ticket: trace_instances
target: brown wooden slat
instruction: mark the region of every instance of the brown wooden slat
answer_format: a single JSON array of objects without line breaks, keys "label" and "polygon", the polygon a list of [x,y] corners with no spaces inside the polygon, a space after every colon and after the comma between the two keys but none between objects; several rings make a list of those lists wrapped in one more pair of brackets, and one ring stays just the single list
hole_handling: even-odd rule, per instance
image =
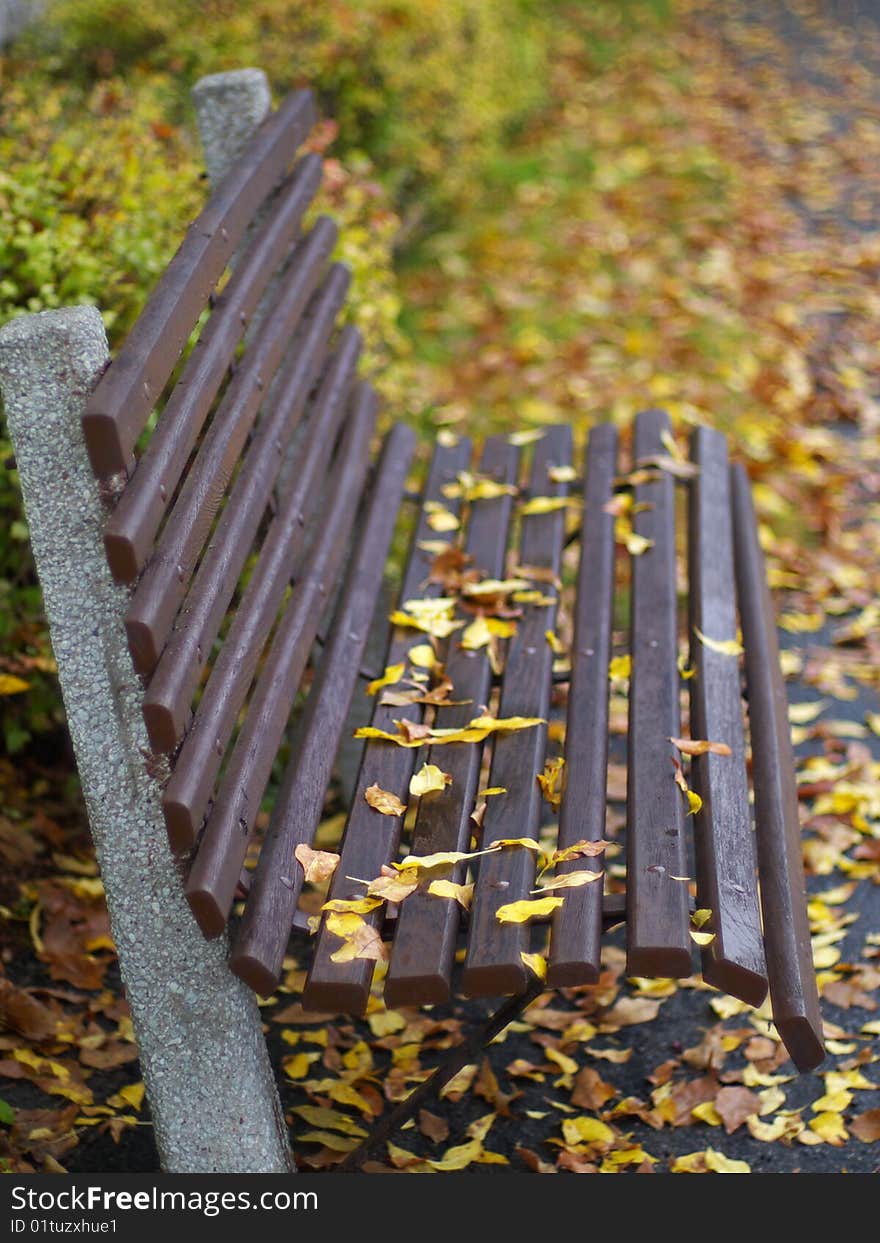
[{"label": "brown wooden slat", "polygon": [[252,575],[216,659],[193,720],[179,752],[172,774],[163,795],[163,811],[172,849],[180,854],[193,848],[225,751],[289,581],[299,579],[299,564],[305,529],[305,516],[316,480],[319,487],[326,458],[332,445],[308,434],[312,426],[321,426],[325,401],[329,394],[322,389],[317,393],[306,433],[303,458],[293,487],[289,490],[271,524]]},{"label": "brown wooden slat", "polygon": [[[582,841],[601,841],[605,834],[609,711],[609,664],[611,653],[615,564],[614,516],[605,508],[611,499],[617,467],[617,431],[611,423],[592,429],[584,462],[584,501],[571,675],[567,707],[565,785],[560,807],[558,845],[561,850]],[[565,901],[554,915],[547,983],[553,987],[589,984],[598,979],[602,920],[602,881],[560,891]],[[557,866],[557,874],[582,870],[603,871],[604,855],[568,860]]]},{"label": "brown wooden slat", "polygon": [[731,756],[708,754],[692,758],[690,784],[704,802],[695,819],[699,907],[713,911],[705,930],[716,934],[713,942],[700,950],[704,980],[754,1006],[759,1006],[768,992],[757,890],[757,870],[749,804],[739,665],[737,658],[714,651],[699,639],[696,631],[714,640],[737,639],[736,597],[727,444],[723,434],[703,426],[693,431],[691,457],[700,470],[690,485],[689,544],[691,663],[696,675],[689,680],[692,737],[727,743]]},{"label": "brown wooden slat", "polygon": [[382,582],[381,570],[392,538],[416,439],[412,429],[397,423],[388,436],[360,528],[358,544],[342,588],[338,610],[310,693],[255,873],[231,959],[231,968],[259,994],[267,995],[277,986],[304,875],[295,855],[296,845],[311,843],[321,815],[342,730],[345,725]]},{"label": "brown wooden slat", "polygon": [[311,263],[300,267],[272,314],[268,315],[252,356],[242,365],[210,426],[133,597],[126,616],[126,632],[135,667],[139,673],[150,674],[159,659],[197,561],[257,413],[284,352],[288,350],[294,365],[279,388],[300,384],[307,390],[320,367],[335,318],[343,302],[350,277],[346,269],[334,264],[321,288],[311,300],[310,311],[291,343],[290,336],[317,281],[321,266],[332,244],[332,230],[324,229],[313,245]]},{"label": "brown wooden slat", "polygon": [[[652,546],[632,559],[631,646],[632,664],[629,711],[627,825],[627,973],[635,976],[680,977],[691,974],[691,943],[689,933],[688,892],[685,880],[688,870],[682,795],[674,780],[673,760],[680,756],[668,738],[680,736],[679,677],[677,666],[677,610],[673,476],[661,471],[657,480],[636,486],[634,500],[639,509],[633,523],[636,533],[654,542]],[[635,463],[667,452],[660,437],[670,429],[665,412],[651,409],[637,415],[634,443]]]},{"label": "brown wooden slat", "polygon": [[[498,922],[496,915],[500,906],[527,898],[535,885],[535,859],[532,851],[514,846],[480,859],[461,988],[469,996],[494,996],[525,991],[530,978],[520,955],[529,949],[529,925]],[[543,768],[546,742],[546,724],[496,736],[488,785],[506,788],[506,794],[489,799],[483,825],[482,841],[484,846],[501,839],[537,836],[542,816],[542,796],[536,778]],[[553,654],[545,633],[554,629],[557,604],[527,606],[509,646],[502,682],[499,716],[547,717],[550,706]],[[566,509],[523,518],[520,545],[520,564],[560,572],[566,522]],[[535,446],[529,489],[531,496],[565,496],[567,485],[549,480],[548,469],[555,465],[570,465],[572,452],[571,431],[566,425],[549,428]]]},{"label": "brown wooden slat", "polygon": [[756,838],[764,922],[764,939],[774,1023],[797,1068],[803,1072],[815,1068],[824,1059],[823,1030],[816,984],[806,906],[796,781],[785,687],[780,667],[777,634],[748,478],[742,465],[732,470],[733,521],[737,591],[744,641],[755,804]]},{"label": "brown wooden slat", "polygon": [[[365,802],[365,789],[375,783],[406,802],[417,751],[374,739],[367,742],[346,827],[339,866],[334,876],[330,892],[332,898],[363,896],[363,887],[346,879],[350,876],[371,879],[396,855],[403,819],[378,813]],[[311,971],[303,997],[303,1006],[313,1010],[337,1010],[349,1013],[362,1013],[366,1006],[375,963],[360,958],[344,964],[330,961],[342,943],[322,925],[318,934]],[[437,538],[423,509],[418,522],[400,595],[400,601],[439,594],[436,585],[426,585],[432,557],[420,544]],[[425,500],[443,500],[441,487],[455,479],[457,473],[469,464],[470,443],[461,439],[455,446],[436,446],[425,490]],[[393,708],[377,704],[372,716],[372,725],[394,733],[394,719],[420,721],[423,709],[417,704]],[[395,628],[391,637],[385,664],[392,665],[405,661],[410,648],[420,640],[417,631]],[[452,500],[443,502],[453,511],[458,503]],[[375,925],[378,921],[375,915],[365,917]]]},{"label": "brown wooden slat", "polygon": [[[151,745],[156,752],[170,752],[181,738],[189,717],[193,695],[251,548],[289,444],[291,433],[304,408],[307,394],[303,383],[283,389],[275,405],[264,417],[249,448],[170,637],[144,697],[143,710]],[[332,451],[354,377],[360,350],[360,334],[351,326],[344,329],[335,355],[323,379],[303,461],[298,462],[293,484],[302,515],[312,506]]]},{"label": "brown wooden slat", "polygon": [[[459,920],[459,904],[416,891],[401,905],[396,922],[390,965],[385,984],[385,1001],[390,1006],[439,1003],[448,999]],[[449,788],[440,795],[421,799],[412,838],[411,853],[420,856],[442,851],[467,851],[473,829],[471,818],[478,786],[482,748],[477,745],[447,746],[430,749],[425,762],[436,765],[453,777]],[[445,664],[447,675],[453,682],[452,699],[470,701],[438,710],[435,723],[438,728],[462,728],[488,704],[493,676],[486,648],[476,651],[463,648],[452,635]],[[466,552],[485,578],[503,578],[513,496],[473,501],[467,528]],[[488,439],[480,463],[480,473],[508,486],[516,484],[519,453],[505,436]],[[464,881],[465,865],[453,870],[450,878],[459,883]],[[458,617],[471,621],[474,615],[460,608]]]},{"label": "brown wooden slat", "polygon": [[357,512],[352,500],[361,494],[369,463],[368,448],[377,413],[377,399],[370,386],[360,385],[353,400],[353,411],[336,468],[328,480],[328,500],[308,562],[280,620],[207,822],[186,885],[186,897],[206,937],[219,935],[225,925],[247,849],[278,748],[282,740],[322,612],[331,593],[333,580],[339,571]]},{"label": "brown wooden slat", "polygon": [[83,424],[90,460],[97,476],[109,476],[129,468],[134,445],[212,291],[263,201],[279,182],[316,118],[311,91],[295,92],[264,122],[240,159],[235,162],[201,214],[192,225],[128,337],[126,344],[89,398]]},{"label": "brown wooden slat", "polygon": [[312,153],[299,162],[254,241],[234,271],[211,314],[163,410],[158,425],[105,526],[104,540],[108,563],[117,581],[134,582],[147,562],[158,529],[236,349],[269,282],[283,262],[298,231],[301,219],[320,183],[322,163],[320,157]]}]

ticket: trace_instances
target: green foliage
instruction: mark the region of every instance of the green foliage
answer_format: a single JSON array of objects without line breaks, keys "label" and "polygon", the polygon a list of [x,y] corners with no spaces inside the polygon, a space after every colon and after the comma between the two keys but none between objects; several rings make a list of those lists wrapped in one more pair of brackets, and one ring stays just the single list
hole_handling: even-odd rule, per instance
[{"label": "green foliage", "polygon": [[[334,213],[342,228],[338,254],[353,271],[352,314],[367,339],[366,362],[396,413],[412,413],[417,401],[400,319],[394,249],[435,219],[465,212],[488,170],[502,164],[506,138],[544,102],[555,6],[535,0],[256,0],[170,0],[159,6],[133,6],[120,0],[58,0],[0,63],[5,81],[0,136],[0,322],[20,313],[79,303],[100,305],[113,348],[123,339],[207,193],[190,117],[188,88],[200,75],[250,64],[264,68],[279,95],[300,84],[315,88],[323,115],[335,118],[337,135],[320,206]],[[13,752],[62,719],[9,443],[0,441],[0,672],[28,681],[28,691],[0,698],[6,747]]]}]

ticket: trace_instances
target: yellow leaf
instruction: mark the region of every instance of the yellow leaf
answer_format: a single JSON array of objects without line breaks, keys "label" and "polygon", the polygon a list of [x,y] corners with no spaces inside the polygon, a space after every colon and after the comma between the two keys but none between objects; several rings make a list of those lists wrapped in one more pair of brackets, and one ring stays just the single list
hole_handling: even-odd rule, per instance
[{"label": "yellow leaf", "polygon": [[305,844],[299,844],[296,848],[294,853],[297,860],[303,867],[306,881],[312,883],[319,883],[329,878],[335,871],[340,859],[339,854],[313,849]]},{"label": "yellow leaf", "polygon": [[405,663],[401,663],[391,666],[386,666],[383,676],[368,683],[366,694],[374,695],[381,689],[386,686],[396,684],[403,676],[405,669]]},{"label": "yellow leaf", "polygon": [[632,659],[630,653],[612,658],[609,664],[609,678],[613,680],[622,680],[630,677],[632,668]]},{"label": "yellow leaf", "polygon": [[819,717],[826,706],[827,700],[821,699],[820,700],[789,704],[788,712],[789,723],[801,725],[808,724]]},{"label": "yellow leaf", "polygon": [[557,598],[549,596],[539,590],[535,589],[533,590],[521,591],[513,592],[512,599],[515,603],[530,604],[538,606],[549,606],[557,603]]},{"label": "yellow leaf", "polygon": [[548,890],[555,890],[565,888],[576,888],[600,880],[604,875],[604,871],[592,871],[587,869],[564,873],[553,880],[543,885],[541,890],[531,891],[536,893]]},{"label": "yellow leaf", "polygon": [[516,631],[515,623],[498,619],[481,616],[466,627],[461,637],[461,647],[467,650],[476,650],[489,645],[494,637],[503,638],[510,638]]},{"label": "yellow leaf", "polygon": [[547,963],[545,958],[539,954],[532,954],[521,951],[520,956],[522,961],[529,971],[543,981],[547,979]]},{"label": "yellow leaf", "polygon": [[489,787],[478,792],[477,798],[483,798],[505,794],[507,793],[507,787]]},{"label": "yellow leaf", "polygon": [[360,925],[345,941],[342,947],[330,955],[330,961],[343,963],[355,959],[384,960],[388,958],[388,949],[382,941],[381,936],[377,929],[362,921]]},{"label": "yellow leaf", "polygon": [[574,467],[570,465],[562,465],[548,467],[548,476],[551,481],[557,483],[570,483],[577,479],[577,473]]},{"label": "yellow leaf", "polygon": [[541,496],[532,498],[523,504],[520,512],[523,517],[546,514],[557,511],[578,503],[575,498],[567,497],[558,497]]},{"label": "yellow leaf", "polygon": [[840,1146],[846,1143],[849,1136],[840,1113],[828,1111],[819,1114],[808,1122],[809,1129],[820,1137],[822,1141],[833,1146]]},{"label": "yellow leaf", "polygon": [[540,853],[541,847],[538,841],[532,838],[521,837],[521,838],[496,839],[490,843],[488,849],[491,850],[513,847],[520,847]]},{"label": "yellow leaf", "polygon": [[424,506],[424,510],[427,516],[427,524],[433,530],[439,533],[451,532],[458,529],[460,525],[459,520],[455,514],[439,502],[435,501],[427,501]]},{"label": "yellow leaf", "polygon": [[419,879],[417,869],[406,869],[395,875],[386,875],[380,876],[371,881],[367,890],[368,896],[377,898],[390,902],[400,903],[418,887]]},{"label": "yellow leaf", "polygon": [[410,855],[400,863],[392,863],[393,867],[399,870],[408,870],[414,868],[424,871],[429,871],[441,866],[450,866],[490,852],[489,850],[475,852],[436,852],[429,855],[421,856]]},{"label": "yellow leaf", "polygon": [[547,433],[542,429],[535,429],[533,430],[522,430],[511,433],[508,437],[509,443],[515,446],[522,447],[531,444],[543,438]]},{"label": "yellow leaf", "polygon": [[414,797],[422,797],[430,793],[444,790],[446,786],[452,783],[452,775],[444,772],[437,766],[432,764],[424,763],[421,769],[411,779],[409,787],[410,794]]},{"label": "yellow leaf", "polygon": [[305,1078],[312,1063],[320,1059],[322,1055],[320,1051],[308,1052],[300,1051],[282,1060],[282,1066],[287,1077],[295,1080]]},{"label": "yellow leaf", "polygon": [[411,663],[418,668],[433,669],[437,663],[437,658],[433,648],[427,643],[413,646],[408,652],[408,657]]},{"label": "yellow leaf", "polygon": [[531,919],[548,915],[563,904],[563,899],[558,897],[550,897],[531,900],[523,900],[504,905],[498,908],[496,917],[500,923],[525,923]]},{"label": "yellow leaf", "polygon": [[870,729],[875,735],[880,736],[880,712],[865,712],[865,719]]},{"label": "yellow leaf", "polygon": [[705,635],[695,626],[694,631],[702,644],[714,652],[724,655],[738,656],[744,651],[743,646],[735,639],[731,639],[719,640],[711,638]]},{"label": "yellow leaf", "polygon": [[[381,900],[365,897],[356,899],[331,899],[324,903],[321,909],[336,915],[353,915],[359,917],[376,909],[381,905]],[[328,926],[333,932],[339,927],[339,935],[346,935],[342,930],[344,925],[337,922],[336,926],[328,919]]]},{"label": "yellow leaf", "polygon": [[707,1148],[705,1156],[707,1166],[713,1173],[744,1174],[751,1172],[750,1166],[744,1161],[727,1158],[723,1153]]},{"label": "yellow leaf", "polygon": [[567,649],[565,645],[558,637],[553,630],[545,630],[545,637],[552,652],[556,655],[564,655]]},{"label": "yellow leaf", "polygon": [[4,674],[0,674],[0,696],[9,696],[17,694],[27,690],[30,684],[22,679],[13,675]]},{"label": "yellow leaf", "polygon": [[430,895],[446,899],[456,900],[464,910],[470,910],[473,900],[474,884],[458,884],[446,879],[440,879],[430,882],[427,891]]},{"label": "yellow leaf", "polygon": [[701,908],[694,911],[690,917],[691,922],[695,928],[699,929],[709,922],[712,916],[712,910],[708,908]]},{"label": "yellow leaf", "polygon": [[558,757],[554,759],[546,761],[543,772],[538,774],[536,778],[545,799],[554,810],[559,808],[562,795],[562,780],[565,764],[564,757]]},{"label": "yellow leaf", "polygon": [[703,804],[702,798],[688,787],[686,794],[688,800],[689,808],[688,815],[693,815],[699,812]]},{"label": "yellow leaf", "polygon": [[512,732],[534,727],[546,723],[544,718],[533,718],[518,716],[506,718],[495,718],[484,714],[471,720],[467,728],[483,730],[488,734],[496,732]]},{"label": "yellow leaf", "polygon": [[687,665],[687,659],[683,653],[678,657],[677,664],[678,671],[683,680],[688,680],[695,677],[696,669]]},{"label": "yellow leaf", "polygon": [[489,578],[470,583],[465,583],[462,588],[462,594],[468,598],[477,600],[504,596],[516,591],[528,589],[530,585],[527,579],[515,578],[502,580]]},{"label": "yellow leaf", "polygon": [[716,754],[720,756],[731,756],[731,748],[725,743],[702,740],[695,740],[671,737],[668,739],[681,753],[693,756],[702,755],[708,753]]},{"label": "yellow leaf", "polygon": [[691,929],[690,934],[691,939],[699,946],[706,946],[712,943],[716,938],[716,933],[695,931]]},{"label": "yellow leaf", "polygon": [[[566,1143],[571,1146],[581,1143],[613,1143],[616,1137],[613,1129],[597,1118],[586,1116],[563,1119],[562,1130]],[[578,1069],[577,1062],[574,1070]]]},{"label": "yellow leaf", "polygon": [[568,847],[554,851],[550,859],[550,865],[576,858],[585,857],[595,857],[603,853],[610,844],[605,840],[591,841],[583,839]]},{"label": "yellow leaf", "polygon": [[808,614],[789,612],[781,613],[778,619],[778,625],[790,633],[808,633],[818,631],[823,626],[825,619],[824,613]]},{"label": "yellow leaf", "polygon": [[375,783],[365,790],[364,798],[371,808],[384,815],[399,816],[405,814],[406,807],[394,793],[384,790]]}]

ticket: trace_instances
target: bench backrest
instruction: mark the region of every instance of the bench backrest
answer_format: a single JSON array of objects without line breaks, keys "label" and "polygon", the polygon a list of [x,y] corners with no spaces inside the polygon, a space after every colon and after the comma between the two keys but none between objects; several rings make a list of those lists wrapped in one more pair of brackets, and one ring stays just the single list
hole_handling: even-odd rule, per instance
[{"label": "bench backrest", "polygon": [[[91,463],[115,500],[104,531],[107,559],[116,580],[133,585],[125,626],[135,667],[145,680],[143,710],[152,749],[172,759],[162,805],[172,847],[186,853],[200,840],[201,865],[219,874],[224,908],[201,913],[204,928],[219,933],[238,883],[247,844],[320,626],[328,626],[340,577],[348,564],[349,583],[366,564],[372,572],[362,588],[348,658],[357,670],[379,589],[413,446],[413,433],[399,426],[389,436],[377,466],[370,462],[379,401],[371,386],[356,376],[362,342],[354,326],[340,326],[350,279],[346,268],[331,261],[337,226],[324,215],[303,226],[321,179],[321,158],[300,150],[316,118],[310,91],[298,91],[265,121],[197,218],[124,344],[88,401],[84,427]],[[178,362],[200,321],[201,330],[181,367]],[[163,402],[154,427],[150,415]]]}]

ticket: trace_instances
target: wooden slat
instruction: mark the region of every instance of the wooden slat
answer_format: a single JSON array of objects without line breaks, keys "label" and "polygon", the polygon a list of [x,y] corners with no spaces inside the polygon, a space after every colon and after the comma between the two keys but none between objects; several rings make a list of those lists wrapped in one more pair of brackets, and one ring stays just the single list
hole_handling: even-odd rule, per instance
[{"label": "wooden slat", "polygon": [[232,969],[261,995],[268,995],[277,984],[305,873],[294,855],[297,845],[311,843],[321,815],[342,730],[345,725],[382,583],[382,567],[392,538],[416,439],[412,429],[397,423],[388,436],[360,528],[360,537],[341,591],[339,605],[305,709],[262,849],[231,959]]},{"label": "wooden slat", "polygon": [[303,456],[297,475],[269,528],[252,575],[216,659],[193,720],[176,759],[174,770],[163,794],[163,811],[172,849],[179,853],[192,849],[227,745],[289,582],[300,578],[299,565],[305,532],[305,511],[310,507],[313,486],[320,486],[325,462],[332,445],[308,434],[313,425],[321,426],[327,393],[321,388],[316,396],[306,432]]},{"label": "wooden slat", "polygon": [[263,201],[279,182],[313,124],[316,116],[311,91],[296,91],[264,122],[240,159],[235,162],[201,214],[190,227],[179,250],[167,268],[119,354],[90,397],[84,417],[85,438],[93,468],[98,476],[108,476],[129,469],[134,445],[212,291]]},{"label": "wooden slat", "polygon": [[281,266],[298,231],[301,219],[321,181],[321,158],[312,153],[299,162],[255,240],[234,271],[211,314],[163,410],[159,423],[106,524],[104,538],[107,559],[116,580],[133,583],[148,560],[158,529],[240,340],[272,276]]},{"label": "wooden slat", "polygon": [[[396,923],[391,960],[385,984],[385,997],[387,1005],[433,1004],[448,1000],[459,918],[459,904],[416,891],[401,905]],[[411,853],[420,856],[442,851],[467,851],[473,829],[471,818],[477,792],[482,751],[479,745],[439,747],[429,750],[426,761],[451,775],[451,784],[442,795],[421,799],[411,844]],[[493,676],[487,650],[463,649],[453,634],[445,663],[446,671],[454,686],[450,698],[469,702],[438,709],[435,723],[438,728],[463,728],[489,701]],[[509,495],[472,502],[465,550],[484,578],[503,578],[508,533],[513,497]],[[516,484],[519,453],[505,436],[488,439],[480,463],[480,473],[506,485]],[[451,872],[452,881],[464,881],[464,865]],[[470,622],[474,615],[460,608],[458,616]]]},{"label": "wooden slat", "polygon": [[724,435],[706,427],[696,428],[692,437],[692,458],[700,472],[690,483],[689,545],[691,662],[696,674],[689,680],[692,737],[727,743],[731,756],[708,754],[692,758],[690,784],[703,801],[695,823],[699,907],[713,912],[703,931],[715,933],[713,943],[701,949],[703,979],[755,1007],[766,997],[767,983],[757,890],[757,870],[749,804],[739,663],[736,657],[717,652],[701,641],[696,631],[714,640],[736,640],[737,631],[735,579],[727,445]]},{"label": "wooden slat", "polygon": [[[370,879],[379,875],[382,867],[396,856],[403,818],[380,814],[365,802],[365,790],[374,783],[406,802],[417,751],[375,739],[366,744],[344,836],[340,864],[334,876],[330,892],[332,898],[363,896],[364,889],[346,878],[350,876]],[[318,934],[311,971],[303,997],[303,1006],[313,1010],[337,1010],[349,1013],[362,1013],[367,1003],[374,966],[373,961],[358,959],[343,964],[330,961],[342,942],[322,925]],[[439,594],[435,585],[426,585],[432,557],[420,544],[437,538],[423,510],[419,518],[400,595],[400,601]],[[462,439],[455,445],[436,447],[425,490],[425,499],[443,501],[453,511],[458,502],[444,500],[441,490],[469,463],[470,443]],[[419,722],[423,711],[419,704],[393,708],[377,704],[372,716],[372,725],[394,733],[395,719]],[[394,629],[386,658],[387,666],[403,662],[419,637],[412,629]],[[375,924],[375,916],[365,917]]]},{"label": "wooden slat", "polygon": [[[189,719],[193,696],[255,537],[290,442],[290,437],[306,403],[306,385],[282,388],[277,401],[258,426],[169,639],[143,700],[143,710],[151,745],[156,752],[169,752],[176,746]],[[313,503],[332,451],[354,379],[360,348],[360,334],[351,326],[343,330],[337,351],[324,376],[303,460],[298,462],[294,485],[303,518]]]},{"label": "wooden slat", "polygon": [[[532,851],[516,846],[482,857],[479,865],[461,988],[469,996],[494,996],[525,991],[530,978],[520,955],[529,949],[529,925],[498,922],[497,913],[500,906],[528,898],[535,885],[535,858]],[[484,847],[500,839],[538,836],[542,815],[542,796],[536,778],[543,768],[546,742],[546,724],[496,736],[488,785],[506,788],[506,794],[489,799],[483,824],[482,841]],[[558,604],[528,604],[509,645],[503,676],[499,717],[525,716],[547,718],[550,706],[553,654],[545,633],[554,629]],[[560,573],[566,522],[565,508],[523,518],[520,545],[520,564]],[[571,429],[565,425],[549,428],[535,446],[529,486],[530,496],[564,496],[568,486],[549,479],[549,467],[571,464]]]},{"label": "wooden slat", "polygon": [[755,802],[756,836],[764,927],[765,949],[774,1022],[796,1066],[803,1072],[815,1068],[824,1058],[823,1031],[815,978],[806,905],[794,757],[791,743],[787,698],[780,666],[775,619],[759,542],[751,492],[745,470],[739,464],[732,471],[733,520],[737,590],[744,643]]},{"label": "wooden slat", "polygon": [[333,580],[339,571],[357,512],[352,500],[361,494],[369,463],[368,449],[377,414],[377,399],[370,386],[361,384],[354,395],[353,411],[335,470],[328,480],[327,505],[321,516],[314,545],[301,580],[297,583],[278,626],[204,830],[186,885],[186,896],[205,936],[217,936],[223,930],[261,803],[308,658],[322,612],[331,593]]},{"label": "wooden slat", "polygon": [[[688,892],[685,877],[688,873],[682,793],[675,783],[673,761],[680,756],[668,738],[680,736],[679,677],[677,666],[677,614],[674,493],[673,476],[663,471],[656,480],[636,486],[634,530],[654,544],[632,559],[631,647],[632,663],[629,711],[627,827],[627,973],[635,976],[680,977],[691,974],[691,943],[689,933]],[[637,415],[634,444],[635,463],[666,453],[661,437],[670,430],[665,412],[650,410]]]},{"label": "wooden slat", "polygon": [[[558,848],[570,848],[580,841],[601,841],[605,834],[609,711],[609,663],[611,654],[615,565],[614,516],[605,508],[611,499],[617,467],[617,431],[611,423],[592,429],[584,462],[584,501],[577,596],[575,606],[572,669],[567,708],[565,785],[560,807]],[[561,891],[565,902],[554,914],[547,983],[553,986],[573,986],[591,983],[598,979],[602,920],[602,881]],[[603,871],[604,856],[576,857],[557,866],[557,874],[584,870]]]},{"label": "wooden slat", "polygon": [[[324,229],[312,243],[311,262],[297,267],[297,271],[272,313],[267,316],[257,343],[244,362],[213,419],[133,597],[126,616],[126,632],[136,671],[149,675],[156,666],[197,561],[257,413],[285,350],[289,350],[294,366],[280,388],[296,382],[307,390],[319,370],[336,315],[344,300],[349,278],[346,268],[334,264],[322,288],[313,297],[308,315],[291,343],[290,336],[320,275],[320,268],[332,244],[332,229]],[[318,233],[320,221],[310,237]]]}]

